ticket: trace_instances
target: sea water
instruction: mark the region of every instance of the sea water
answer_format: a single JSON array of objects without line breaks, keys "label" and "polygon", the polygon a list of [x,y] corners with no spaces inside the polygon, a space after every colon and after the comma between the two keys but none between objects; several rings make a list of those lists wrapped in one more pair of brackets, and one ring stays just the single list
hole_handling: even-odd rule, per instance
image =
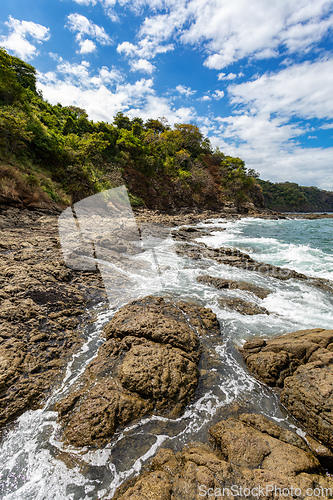
[{"label": "sea water", "polygon": [[[211,372],[201,378],[195,399],[178,419],[170,419],[160,416],[147,417],[117,432],[107,446],[98,450],[65,446],[62,441],[56,413],[53,409],[54,403],[69,393],[103,342],[102,331],[115,312],[112,308],[100,313],[95,323],[85,331],[85,343],[69,364],[61,386],[57,388],[42,408],[27,412],[4,430],[0,451],[0,498],[8,500],[85,499],[112,498],[115,490],[126,480],[138,473],[161,446],[179,450],[187,443],[195,441],[207,442],[208,428],[228,414],[228,408],[237,402],[242,408],[258,412],[285,427],[302,434],[296,423],[280,406],[277,397],[250,374],[236,348],[255,336],[266,338],[305,328],[333,328],[333,296],[327,292],[321,291],[306,283],[295,280],[282,281],[268,276],[220,264],[208,259],[197,261],[177,256],[174,250],[174,241],[171,237],[151,242],[161,271],[160,280],[146,280],[139,294],[154,294],[176,299],[195,301],[210,308],[217,314],[221,327],[221,336],[204,340],[207,354],[212,360]],[[305,220],[268,220],[249,218],[234,221],[217,219],[198,224],[198,228],[214,230],[199,240],[211,247],[234,247],[246,252],[254,259],[296,270],[309,276],[333,279],[333,254],[332,247],[333,219]],[[201,274],[241,281],[246,281],[269,289],[270,294],[263,300],[246,291],[236,290],[219,291],[196,280]],[[217,299],[226,295],[251,301],[267,309],[271,314],[248,316],[221,307]]]}]

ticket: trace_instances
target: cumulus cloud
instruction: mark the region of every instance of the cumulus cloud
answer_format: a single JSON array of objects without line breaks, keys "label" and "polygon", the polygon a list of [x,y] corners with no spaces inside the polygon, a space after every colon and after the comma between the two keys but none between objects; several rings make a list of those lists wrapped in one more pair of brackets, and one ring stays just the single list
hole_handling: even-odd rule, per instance
[{"label": "cumulus cloud", "polygon": [[96,48],[96,44],[91,40],[87,39],[80,42],[80,53],[82,54],[94,52]]},{"label": "cumulus cloud", "polygon": [[[228,88],[228,93],[235,108],[235,114],[224,117],[210,117],[211,144],[226,148],[230,154],[244,158],[248,166],[260,172],[262,178],[278,181],[288,180],[307,185],[316,185],[324,189],[333,189],[333,147],[323,148],[302,147],[300,142],[305,135],[317,129],[307,124],[305,120],[313,118],[328,120],[333,120],[333,97],[331,91],[333,84],[333,61],[327,60],[295,65],[274,73],[266,74],[252,81],[240,84],[231,84]],[[333,126],[331,122],[319,125],[318,129],[329,129]]]},{"label": "cumulus cloud", "polygon": [[96,44],[89,38],[92,38],[102,45],[108,45],[112,43],[112,39],[106,32],[104,28],[97,25],[84,16],[76,13],[68,15],[66,25],[71,31],[76,33],[76,39],[79,44],[80,48],[80,53],[84,53],[93,52],[96,48]]},{"label": "cumulus cloud", "polygon": [[255,80],[236,85],[229,86],[229,92],[233,103],[250,107],[261,113],[273,114],[277,113],[282,116],[290,116],[294,115],[303,118],[333,119],[333,60],[325,60],[311,63],[307,62],[289,67],[277,73],[271,74],[266,74]]},{"label": "cumulus cloud", "polygon": [[216,90],[212,95],[213,98],[217,100],[218,100],[224,97],[224,91]]},{"label": "cumulus cloud", "polygon": [[96,5],[97,1],[98,0],[74,0],[77,4],[82,5],[89,6],[87,5],[92,5],[92,6]]},{"label": "cumulus cloud", "polygon": [[[117,19],[116,7],[131,9],[136,15],[141,15],[143,9],[148,7],[148,12],[138,32],[139,41],[128,50],[127,41],[119,45],[119,52],[129,56],[135,55],[140,58],[150,59],[158,53],[172,50],[175,41],[186,44],[203,45],[207,55],[205,64],[208,68],[221,69],[243,58],[261,59],[275,57],[282,53],[291,54],[297,52],[305,52],[311,50],[322,38],[328,34],[333,25],[332,0],[281,0],[277,2],[268,2],[264,0],[252,0],[250,4],[247,0],[235,0],[229,3],[222,0],[170,0],[166,2],[162,0],[99,0],[111,17]],[[98,0],[74,0],[83,5],[95,4]]]},{"label": "cumulus cloud", "polygon": [[144,59],[139,59],[137,60],[132,60],[130,63],[131,67],[131,71],[140,71],[145,72],[151,74],[155,68],[153,64],[151,64],[148,60]]},{"label": "cumulus cloud", "polygon": [[176,91],[180,94],[184,95],[187,97],[188,97],[196,93],[196,90],[193,90],[189,87],[187,87],[183,85],[179,85],[176,87]]},{"label": "cumulus cloud", "polygon": [[57,71],[38,74],[38,85],[46,99],[52,103],[60,102],[64,105],[76,105],[85,109],[91,119],[111,122],[117,112],[122,111],[131,117],[139,116],[145,120],[153,117],[165,116],[171,125],[176,122],[189,122],[196,119],[197,115],[193,107],[174,107],[169,99],[157,95],[153,87],[153,78],[142,78],[132,83],[126,82],[122,73],[116,68],[103,67],[95,73],[87,60],[77,64],[71,64],[67,60],[57,65]]},{"label": "cumulus cloud", "polygon": [[[237,78],[237,74],[233,73],[226,74],[222,72],[218,74],[218,80],[232,80]],[[241,77],[241,74],[240,75]]]},{"label": "cumulus cloud", "polygon": [[132,58],[137,58],[150,59],[154,58],[157,54],[161,53],[165,53],[174,49],[173,44],[161,45],[154,40],[146,38],[142,40],[137,44],[134,44],[126,41],[118,45],[117,49],[118,53],[123,54],[127,57]]},{"label": "cumulus cloud", "polygon": [[[244,58],[261,59],[275,57],[282,53],[289,54],[310,51],[329,31],[333,25],[332,0],[281,0],[277,2],[268,2],[264,0],[254,0],[250,3],[246,0],[236,0],[229,2],[218,0],[172,0],[167,3],[155,0],[139,0],[130,3],[126,0],[119,0],[119,5],[127,5],[139,13],[144,6],[150,8],[152,12],[147,15],[138,32],[139,42],[130,48],[139,56],[149,58],[149,53],[143,53],[143,46],[148,43],[152,57],[169,41],[169,51],[174,40],[193,45],[203,45],[207,53],[205,64],[210,69],[221,69]],[[117,4],[116,0],[109,1],[104,0],[104,5],[108,4],[113,7]],[[121,44],[120,49],[125,51],[125,45]]]},{"label": "cumulus cloud", "polygon": [[11,51],[23,59],[29,60],[39,54],[38,50],[35,43],[39,44],[50,39],[49,28],[45,27],[45,26],[28,21],[21,21],[10,16],[9,19],[5,24],[9,29],[9,36],[2,36],[0,42],[2,46]]}]

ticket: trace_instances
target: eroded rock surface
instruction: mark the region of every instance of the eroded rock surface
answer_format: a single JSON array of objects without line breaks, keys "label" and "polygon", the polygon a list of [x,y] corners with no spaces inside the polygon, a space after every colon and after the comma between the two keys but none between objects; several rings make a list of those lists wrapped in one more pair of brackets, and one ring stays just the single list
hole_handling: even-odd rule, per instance
[{"label": "eroded rock surface", "polygon": [[333,450],[333,330],[313,329],[304,330],[280,336],[271,340],[255,339],[244,344],[241,352],[250,370],[268,385],[279,389],[281,401],[294,417],[307,429],[310,434],[329,448]]},{"label": "eroded rock surface", "polygon": [[208,275],[197,276],[197,282],[213,286],[217,289],[222,290],[228,289],[231,290],[237,289],[250,292],[262,299],[266,298],[270,292],[268,289],[252,284],[253,283],[235,281],[216,277],[212,277]]},{"label": "eroded rock surface", "polygon": [[236,298],[219,298],[218,301],[221,306],[228,309],[234,310],[244,315],[269,314],[269,311],[265,308],[251,302],[242,299]]},{"label": "eroded rock surface", "polygon": [[60,248],[57,223],[59,212],[21,210],[17,208],[0,208],[0,409],[0,426],[14,419],[28,409],[36,406],[61,378],[63,370],[71,355],[82,343],[82,335],[81,324],[89,321],[88,306],[104,299],[101,290],[103,286],[98,272],[86,272],[74,271],[66,267]]},{"label": "eroded rock surface", "polygon": [[201,242],[196,244],[182,243],[175,244],[175,252],[182,257],[186,257],[197,260],[204,258],[212,259],[219,263],[232,266],[250,271],[254,271],[267,276],[282,280],[296,279],[300,281],[306,282],[319,289],[324,291],[333,292],[333,283],[328,279],[309,277],[301,273],[285,268],[257,261],[253,259],[247,254],[237,249],[224,247],[218,248],[210,248],[205,244]]},{"label": "eroded rock surface", "polygon": [[98,355],[85,371],[82,383],[79,389],[57,404],[56,408],[59,412],[60,419],[64,427],[64,436],[66,440],[78,446],[100,444],[108,440],[118,427],[152,412],[166,414],[172,417],[178,415],[194,397],[199,377],[198,365],[201,354],[200,336],[219,335],[219,325],[214,313],[209,309],[183,302],[174,303],[159,297],[145,297],[121,308],[104,330],[106,341],[99,350]]},{"label": "eroded rock surface", "polygon": [[[261,415],[243,414],[236,418],[230,418],[215,425],[209,430],[215,450],[202,444],[196,444],[185,447],[181,452],[176,453],[169,449],[161,449],[152,460],[147,470],[138,477],[124,485],[116,492],[114,499],[125,500],[198,500],[202,498],[247,498],[251,499],[264,498],[290,499],[294,498],[307,499],[311,496],[309,492],[317,487],[316,494],[319,499],[333,498],[333,479],[324,474],[318,461],[301,438],[292,432],[278,426]],[[261,491],[259,496],[259,486]]]}]

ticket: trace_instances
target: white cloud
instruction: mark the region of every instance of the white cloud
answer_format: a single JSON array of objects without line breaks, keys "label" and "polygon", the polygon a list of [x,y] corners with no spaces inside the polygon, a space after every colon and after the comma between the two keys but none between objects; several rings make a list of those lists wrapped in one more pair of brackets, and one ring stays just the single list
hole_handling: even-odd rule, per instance
[{"label": "white cloud", "polygon": [[242,104],[249,108],[254,108],[257,112],[271,114],[276,113],[282,116],[290,116],[294,115],[303,118],[333,119],[333,59],[311,63],[307,62],[289,67],[275,74],[267,74],[253,81],[249,81],[238,85],[231,85],[228,90],[231,95],[233,104]]},{"label": "white cloud", "polygon": [[140,71],[145,72],[151,74],[155,68],[153,64],[151,64],[148,60],[144,59],[139,59],[137,60],[132,60],[130,63],[131,67],[131,71]]},{"label": "white cloud", "polygon": [[[218,76],[218,80],[232,80],[237,78],[237,74],[233,73],[226,74],[224,73],[219,73]],[[241,72],[238,76],[242,76]]]},{"label": "white cloud", "polygon": [[58,65],[57,72],[38,73],[38,86],[42,91],[45,98],[52,103],[60,102],[64,105],[76,105],[85,109],[91,119],[111,122],[117,112],[121,111],[132,117],[139,116],[145,119],[165,116],[171,125],[176,122],[189,122],[195,120],[197,116],[194,107],[185,107],[175,108],[167,98],[158,96],[153,88],[153,80],[143,78],[133,83],[124,82],[123,75],[115,68],[109,69],[105,67],[101,68],[97,74],[93,74],[88,61],[83,61],[79,64],[71,64],[66,61]]},{"label": "white cloud", "polygon": [[174,49],[172,44],[163,45],[159,45],[156,41],[145,38],[136,45],[126,41],[118,45],[117,49],[118,53],[123,54],[128,57],[133,58],[137,57],[146,59],[150,59],[154,58],[157,54],[161,53],[165,53]]},{"label": "white cloud", "polygon": [[219,100],[224,97],[224,91],[216,90],[212,95],[213,98],[217,100]]},{"label": "white cloud", "polygon": [[333,129],[333,123],[327,123],[322,125],[318,128],[325,130]]},{"label": "white cloud", "polygon": [[[206,42],[206,48],[209,54],[205,63],[208,68],[221,69],[236,61],[249,56],[262,58],[275,56],[278,50],[285,50],[290,53],[307,50],[314,46],[328,31],[332,25],[332,17],[327,17],[328,12],[332,9],[332,0],[317,0],[315,6],[313,0],[281,0],[277,2],[268,2],[264,0],[254,0],[250,3],[246,0],[236,0],[232,2],[191,0],[187,9],[193,20],[188,29],[184,29],[181,38],[184,43],[198,44],[201,40]],[[301,22],[297,13],[302,10]]]},{"label": "white cloud", "polygon": [[77,3],[81,5],[86,5],[84,6],[92,5],[92,6],[96,5],[97,1],[98,0],[73,0]]},{"label": "white cloud", "polygon": [[91,40],[87,39],[85,40],[83,40],[80,44],[80,53],[82,54],[94,52],[96,48],[96,44]]},{"label": "white cloud", "polygon": [[[235,114],[227,117],[209,117],[210,121],[209,129],[212,144],[225,149],[229,154],[241,157],[246,161],[247,166],[260,172],[262,178],[274,181],[283,181],[287,180],[307,185],[316,185],[324,189],[333,189],[333,148],[315,148],[301,146],[300,141],[316,137],[307,133],[317,130],[304,121],[312,118],[333,120],[333,60],[323,60],[317,62],[294,65],[273,74],[268,74],[246,83],[229,85],[228,92],[235,107]],[[333,129],[333,123],[323,123],[316,129]]]},{"label": "white cloud", "polygon": [[[38,50],[35,43],[40,44],[44,41],[46,41],[50,39],[49,28],[45,27],[45,26],[28,21],[21,21],[10,16],[9,19],[5,24],[9,29],[9,35],[1,37],[0,42],[2,46],[18,55],[22,59],[28,60],[38,55]],[[31,40],[30,42],[27,38]]]},{"label": "white cloud", "polygon": [[203,96],[199,99],[202,101],[210,101],[212,98],[208,95],[207,94]]},{"label": "white cloud", "polygon": [[[119,0],[119,6],[127,5],[140,14],[143,7],[151,8],[151,14],[147,15],[138,33],[139,42],[131,47],[131,51],[139,57],[151,58],[168,42],[172,43],[173,39],[188,44],[203,46],[207,53],[206,66],[213,69],[222,69],[243,58],[259,59],[276,57],[281,53],[305,52],[314,47],[329,31],[333,27],[332,0],[279,0],[279,2],[267,2],[267,0],[252,0],[250,4],[247,0],[235,0],[228,2],[221,0],[174,0],[166,2],[150,0],[138,0],[131,4],[126,0]],[[109,4],[114,7],[117,0],[108,1],[104,0],[104,5]],[[125,44],[120,44],[119,51],[125,50]],[[149,46],[149,53],[144,51],[144,45]]]},{"label": "white cloud", "polygon": [[80,46],[80,53],[85,53],[92,52],[96,49],[96,45],[92,40],[85,38],[88,36],[94,39],[102,45],[108,45],[112,43],[111,37],[105,32],[104,28],[97,25],[84,16],[76,13],[68,15],[66,25],[72,32],[76,32],[76,39]]},{"label": "white cloud", "polygon": [[186,95],[184,96],[188,97],[196,93],[196,90],[193,90],[189,87],[187,87],[183,85],[179,85],[176,87],[176,91],[181,94]]}]

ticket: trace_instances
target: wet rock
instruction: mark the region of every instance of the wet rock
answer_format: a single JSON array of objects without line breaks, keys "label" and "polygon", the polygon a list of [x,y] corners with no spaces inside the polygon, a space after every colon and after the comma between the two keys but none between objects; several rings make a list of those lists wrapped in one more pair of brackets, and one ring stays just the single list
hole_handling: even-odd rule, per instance
[{"label": "wet rock", "polygon": [[295,332],[265,341],[245,343],[241,352],[250,370],[259,378],[269,385],[279,389],[281,401],[290,412],[307,430],[312,436],[333,450],[333,330],[313,329]]},{"label": "wet rock", "polygon": [[252,469],[260,468],[281,473],[289,477],[294,476],[302,472],[312,472],[320,469],[320,462],[308,451],[297,447],[297,440],[295,439],[293,445],[287,442],[279,439],[279,429],[277,425],[269,421],[262,416],[241,415],[239,419],[230,419],[220,422],[211,428],[209,432],[225,459],[228,460],[231,464]]},{"label": "wet rock", "polygon": [[196,260],[206,258],[215,260],[219,263],[247,270],[248,271],[254,271],[266,276],[272,277],[283,281],[291,279],[296,279],[300,281],[306,282],[323,291],[327,291],[333,294],[333,283],[327,279],[309,277],[301,273],[285,268],[257,261],[253,259],[247,254],[237,249],[224,247],[218,248],[211,248],[200,241],[198,244],[184,244],[178,243],[175,247],[175,251],[178,255]]},{"label": "wet rock", "polygon": [[269,311],[265,308],[239,298],[218,298],[218,302],[221,306],[229,309],[234,310],[244,315],[269,314]]},{"label": "wet rock", "polygon": [[[101,281],[96,273],[84,273],[66,268],[60,248],[58,237],[57,213],[40,212],[6,208],[3,212],[0,206],[0,250],[0,274],[1,297],[0,308],[0,426],[4,425],[31,408],[36,408],[54,386],[59,383],[64,372],[64,368],[70,357],[79,347],[82,342],[80,327],[83,321],[87,322],[89,316],[86,309],[89,304],[101,299]],[[1,224],[2,219],[7,224]]]},{"label": "wet rock", "polygon": [[261,415],[243,414],[237,419],[233,418],[219,422],[209,430],[214,448],[201,444],[193,444],[176,453],[169,449],[161,449],[151,461],[146,470],[117,490],[113,498],[120,500],[138,499],[198,500],[202,498],[247,498],[251,499],[262,498],[292,499],[293,498],[308,499],[311,490],[317,489],[318,498],[332,498],[333,479],[324,475],[317,459],[313,456],[302,439],[295,434],[278,426]]},{"label": "wet rock", "polygon": [[228,289],[231,290],[237,289],[241,290],[248,291],[256,295],[262,299],[266,298],[270,292],[268,289],[251,284],[253,283],[235,281],[216,277],[212,277],[208,275],[197,276],[197,281],[200,283],[204,283],[212,286],[220,290]]},{"label": "wet rock", "polygon": [[214,313],[209,309],[183,302],[174,303],[159,297],[145,297],[121,308],[104,330],[107,341],[100,348],[97,356],[84,373],[80,389],[61,401],[56,406],[64,431],[64,438],[76,446],[93,445],[100,445],[110,439],[117,428],[149,413],[162,413],[171,417],[177,416],[194,397],[199,378],[198,363],[201,355],[200,336],[219,335],[219,325]]},{"label": "wet rock", "polygon": [[197,238],[200,238],[205,236],[209,236],[210,234],[211,233],[206,230],[202,229],[198,229],[190,226],[191,227],[183,227],[179,229],[176,231],[172,231],[172,238],[176,240],[177,241],[191,241]]}]

